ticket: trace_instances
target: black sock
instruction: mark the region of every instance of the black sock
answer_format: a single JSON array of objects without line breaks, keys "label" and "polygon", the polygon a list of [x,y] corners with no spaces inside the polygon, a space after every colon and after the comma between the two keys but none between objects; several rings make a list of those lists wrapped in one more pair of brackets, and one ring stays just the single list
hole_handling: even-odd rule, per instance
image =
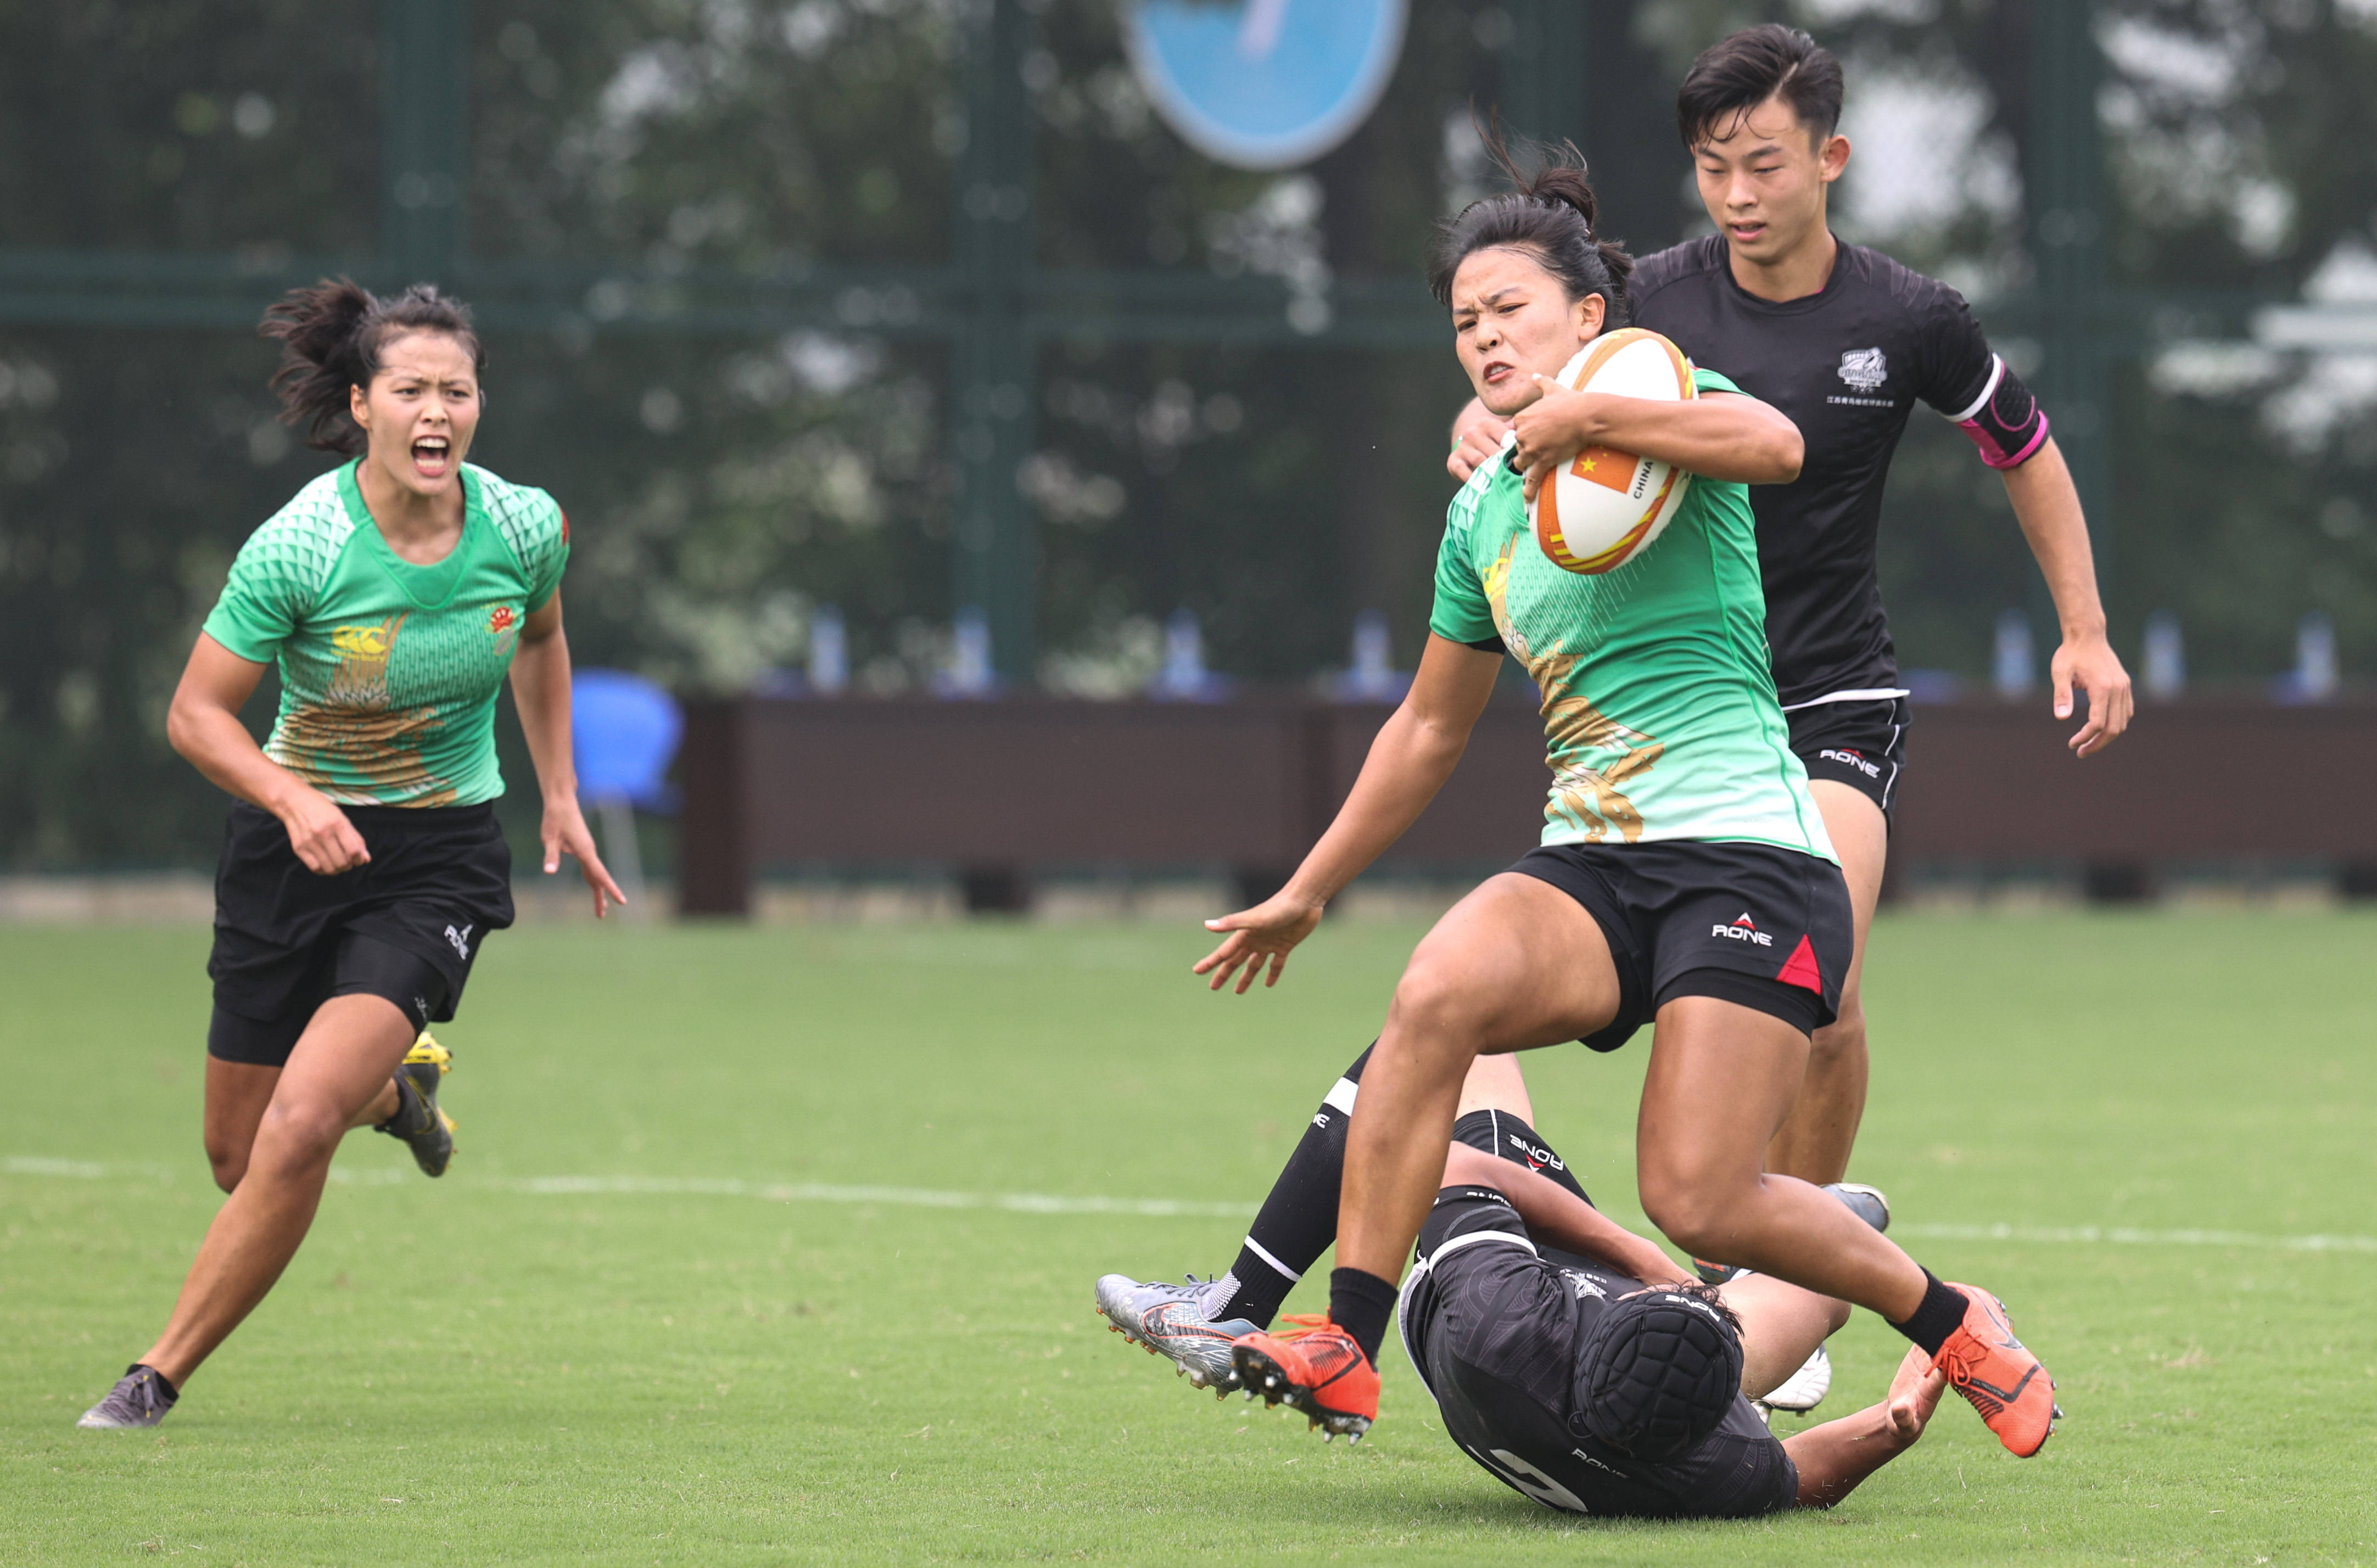
[{"label": "black sock", "polygon": [[1245,1318],[1267,1328],[1295,1285],[1335,1240],[1348,1124],[1355,1093],[1371,1052],[1367,1048],[1345,1071],[1318,1110],[1265,1200],[1230,1272],[1234,1291],[1211,1310],[1211,1316]]},{"label": "black sock", "polygon": [[1375,1367],[1386,1329],[1399,1295],[1396,1285],[1359,1269],[1338,1267],[1331,1275],[1330,1320],[1354,1338]]},{"label": "black sock", "polygon": [[1947,1339],[1964,1321],[1969,1303],[1967,1298],[1926,1270],[1927,1290],[1922,1302],[1907,1320],[1891,1325],[1930,1356],[1936,1357]]},{"label": "black sock", "polygon": [[126,1376],[144,1371],[148,1371],[163,1396],[163,1402],[169,1406],[177,1402],[178,1393],[173,1384],[160,1372],[145,1364],[137,1362],[126,1368]]}]

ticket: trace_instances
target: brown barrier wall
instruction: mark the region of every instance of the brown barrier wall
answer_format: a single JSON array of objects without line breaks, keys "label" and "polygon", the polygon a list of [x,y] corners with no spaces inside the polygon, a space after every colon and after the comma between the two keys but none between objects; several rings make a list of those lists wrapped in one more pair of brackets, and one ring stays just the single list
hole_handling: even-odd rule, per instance
[{"label": "brown barrier wall", "polygon": [[2203,699],[2142,708],[2125,736],[2095,756],[2075,761],[2061,743],[2078,725],[2051,719],[2038,704],[1978,703],[1917,707],[1908,739],[1909,769],[1893,850],[1911,859],[1982,862],[2009,860],[2143,861],[2263,858],[2365,862],[2377,859],[2377,703],[2362,700],[2286,707],[2261,700]]},{"label": "brown barrier wall", "polygon": [[[1388,708],[1284,699],[1220,704],[1096,703],[1031,699],[993,702],[745,700],[690,705],[683,762],[680,900],[687,913],[744,914],[754,868],[796,864],[987,867],[1225,868],[1278,873],[1294,865],[1344,797]],[[2118,866],[2243,857],[2377,865],[2377,704],[2360,700],[2301,707],[2212,699],[2144,708],[2129,736],[2094,759],[2073,760],[2063,744],[2075,724],[2049,717],[2042,702],[1931,704],[1916,709],[1893,846],[1893,862]],[[1383,864],[1473,868],[1513,859],[1535,840],[1547,780],[1537,713],[1524,701],[1490,706],[1451,781]]]}]

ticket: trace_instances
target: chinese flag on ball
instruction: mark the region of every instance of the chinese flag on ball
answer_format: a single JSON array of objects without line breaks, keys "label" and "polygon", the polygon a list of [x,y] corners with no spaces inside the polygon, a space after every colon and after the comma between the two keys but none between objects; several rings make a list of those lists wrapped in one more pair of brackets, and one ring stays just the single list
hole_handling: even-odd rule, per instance
[{"label": "chinese flag on ball", "polygon": [[1639,461],[1633,454],[1624,453],[1604,447],[1588,448],[1580,454],[1570,469],[1571,473],[1624,495],[1630,489]]},{"label": "chinese flag on ball", "polygon": [[[1595,576],[1621,567],[1651,545],[1682,505],[1692,477],[1670,464],[1607,448],[1590,448],[1546,478],[1528,511],[1540,549],[1553,563],[1569,571]],[[1667,339],[1648,329],[1628,329],[1595,338],[1563,368],[1557,379],[1568,388],[1651,401],[1684,401],[1698,396],[1690,362]]]}]

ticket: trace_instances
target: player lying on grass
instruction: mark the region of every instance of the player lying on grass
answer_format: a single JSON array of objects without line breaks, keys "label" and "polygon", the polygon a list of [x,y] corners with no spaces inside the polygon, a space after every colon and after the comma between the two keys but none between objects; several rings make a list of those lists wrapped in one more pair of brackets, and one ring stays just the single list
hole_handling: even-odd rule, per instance
[{"label": "player lying on grass", "polygon": [[[1600,1215],[1531,1124],[1523,1085],[1505,1062],[1471,1079],[1434,1202],[1400,1296],[1402,1341],[1457,1446],[1498,1478],[1543,1505],[1578,1514],[1645,1517],[1751,1517],[1795,1506],[1832,1506],[1919,1438],[1947,1384],[1919,1348],[1910,1349],[1881,1403],[1778,1441],[1750,1402],[1787,1377],[1849,1314],[1848,1305],[1760,1275],[1741,1275],[1715,1288],[1694,1280],[1654,1244]],[[1290,1369],[1313,1318],[1274,1335],[1245,1328],[1231,1345],[1172,1288],[1110,1275],[1099,1282],[1099,1307],[1121,1333],[1201,1372],[1224,1350],[1247,1394],[1290,1404],[1320,1420],[1328,1392],[1304,1388]],[[1301,1185],[1311,1176],[1292,1159],[1282,1184]]]},{"label": "player lying on grass", "polygon": [[[1525,177],[1504,157],[1518,190],[1475,202],[1444,225],[1428,261],[1431,289],[1451,309],[1456,353],[1487,409],[1513,421],[1509,456],[1480,469],[1450,507],[1427,640],[1411,690],[1380,731],[1335,819],[1280,892],[1259,906],[1207,922],[1224,940],[1195,968],[1214,986],[1272,983],[1332,898],[1407,830],[1453,771],[1507,653],[1522,661],[1541,690],[1551,784],[1541,845],[1470,893],[1430,929],[1399,981],[1351,1120],[1327,1327],[1296,1341],[1294,1375],[1308,1394],[1327,1385],[1326,1425],[1357,1432],[1375,1416],[1377,1355],[1395,1298],[1394,1279],[1428,1215],[1464,1077],[1477,1057],[1581,1040],[1607,1050],[1655,1024],[1637,1129],[1637,1186],[1651,1220],[1678,1246],[1873,1310],[1929,1355],[2013,1454],[2033,1455],[2053,1430],[2052,1382],[1989,1295],[1945,1285],[1813,1184],[1763,1171],[1767,1147],[1794,1104],[1815,1031],[1834,1022],[1854,945],[1851,899],[1774,695],[1748,485],[1789,480],[1802,454],[1795,426],[1704,366],[1693,401],[1662,402],[1562,389],[1551,379],[1584,345],[1626,318],[1628,258],[1593,233],[1594,197],[1579,169],[1555,161]],[[1535,544],[1522,487],[1596,444],[1670,462],[1697,477],[1659,541],[1605,576],[1565,571]],[[1971,1095],[1989,1094],[1987,1063],[1975,1063]]]},{"label": "player lying on grass", "polygon": [[[1117,1327],[1150,1350],[1170,1358],[1193,1385],[1222,1393],[1238,1386],[1230,1341],[1270,1326],[1292,1288],[1335,1242],[1348,1123],[1371,1052],[1367,1049],[1344,1071],[1319,1107],[1261,1204],[1228,1272],[1215,1278],[1176,1286],[1109,1275],[1097,1283],[1098,1308]],[[1526,1125],[1534,1115],[1518,1058],[1508,1054],[1477,1058],[1463,1083],[1455,1129],[1465,1129],[1478,1117],[1495,1152],[1538,1170],[1582,1200],[1586,1196],[1574,1173]],[[1781,1384],[1754,1391],[1751,1397],[1769,1408],[1805,1413],[1822,1403],[1831,1384],[1830,1361],[1821,1346]],[[1835,1184],[1830,1189],[1878,1231],[1889,1228],[1889,1205],[1876,1189],[1854,1184]]]}]

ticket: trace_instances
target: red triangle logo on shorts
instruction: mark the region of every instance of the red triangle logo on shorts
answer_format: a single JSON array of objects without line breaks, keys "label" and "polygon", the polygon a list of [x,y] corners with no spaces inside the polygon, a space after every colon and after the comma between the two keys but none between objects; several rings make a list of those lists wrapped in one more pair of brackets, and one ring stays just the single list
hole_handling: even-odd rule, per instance
[{"label": "red triangle logo on shorts", "polygon": [[1809,937],[1804,935],[1775,977],[1778,982],[1806,988],[1821,996],[1822,991],[1822,975]]}]

